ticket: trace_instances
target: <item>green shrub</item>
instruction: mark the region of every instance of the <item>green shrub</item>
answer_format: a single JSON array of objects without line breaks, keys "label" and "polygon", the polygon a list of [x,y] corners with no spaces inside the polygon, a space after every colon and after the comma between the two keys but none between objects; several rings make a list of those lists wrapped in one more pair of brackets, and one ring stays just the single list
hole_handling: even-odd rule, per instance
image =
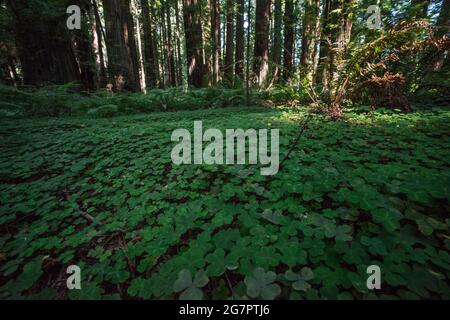
[{"label": "green shrub", "polygon": [[102,118],[111,117],[118,114],[118,106],[114,105],[104,105],[97,108],[94,108],[87,111],[88,115],[92,117],[98,118]]}]

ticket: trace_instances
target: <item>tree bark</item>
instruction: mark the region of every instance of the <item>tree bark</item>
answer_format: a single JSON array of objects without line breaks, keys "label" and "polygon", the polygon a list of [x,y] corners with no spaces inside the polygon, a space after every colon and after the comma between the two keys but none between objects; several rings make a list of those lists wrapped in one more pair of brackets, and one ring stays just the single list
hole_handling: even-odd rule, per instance
[{"label": "tree bark", "polygon": [[211,9],[210,13],[211,19],[211,29],[212,51],[212,81],[215,86],[220,82],[220,63],[221,65],[220,58],[221,54],[220,21],[220,1],[216,0],[210,0],[210,5]]},{"label": "tree bark", "polygon": [[166,10],[167,38],[167,48],[168,70],[168,77],[169,77],[168,81],[170,85],[170,86],[174,87],[177,85],[176,81],[175,68],[175,64],[172,40],[172,29],[170,13],[170,4],[166,2],[165,12]]},{"label": "tree bark", "polygon": [[282,0],[275,0],[274,9],[274,31],[273,44],[271,56],[272,66],[272,75],[276,84],[279,73],[281,63],[282,45],[283,41],[282,40]]},{"label": "tree bark", "polygon": [[285,39],[284,44],[283,69],[283,80],[288,84],[291,80],[293,69],[293,61],[294,39],[294,7],[293,0],[286,0],[285,3],[284,28],[284,35]]},{"label": "tree bark", "polygon": [[98,87],[103,88],[106,86],[107,76],[106,70],[106,66],[103,51],[103,39],[102,26],[98,8],[97,2],[96,0],[92,0],[92,6],[95,25],[94,23],[95,30],[92,31],[94,35],[94,43],[93,47],[94,49],[94,53],[96,57],[96,62],[98,70]]},{"label": "tree bark", "polygon": [[63,1],[57,15],[51,17],[45,12],[45,8],[41,6],[33,6],[32,2],[25,0],[8,0],[6,3],[14,19],[14,24],[15,35],[19,58],[21,62],[22,70],[25,84],[30,85],[63,84],[79,80],[80,76],[74,52],[72,48],[70,36],[66,26],[66,8],[70,5],[69,1]]},{"label": "tree bark", "polygon": [[132,12],[131,11],[131,0],[122,0],[122,9],[126,16],[127,22],[127,26],[125,32],[127,42],[131,59],[131,63],[133,70],[134,82],[136,91],[142,91],[141,85],[139,67],[139,58],[136,40],[135,33],[135,26]]},{"label": "tree bark", "polygon": [[146,78],[146,83],[147,87],[155,88],[157,84],[156,70],[157,66],[156,65],[154,53],[155,49],[153,46],[153,31],[151,27],[150,14],[150,10],[148,0],[141,0],[142,19],[144,44],[144,49],[143,53],[144,59],[144,66]]},{"label": "tree bark", "polygon": [[226,80],[228,85],[233,86],[234,68],[234,17],[235,15],[234,0],[227,0],[226,3],[226,42],[225,57],[224,76]]},{"label": "tree bark", "polygon": [[329,70],[329,66],[330,62],[328,61],[332,40],[331,38],[332,30],[330,26],[331,22],[331,19],[330,15],[332,10],[336,9],[336,4],[338,0],[325,0],[324,7],[322,15],[322,30],[320,42],[319,57],[319,61],[316,73],[316,84],[320,85],[324,88],[328,88]]},{"label": "tree bark", "polygon": [[238,0],[237,3],[236,29],[236,39],[235,62],[235,76],[243,80],[244,76],[244,63],[245,41],[244,18],[245,8],[244,4],[244,0]]},{"label": "tree bark", "polygon": [[188,81],[189,85],[199,88],[204,86],[205,68],[203,60],[203,41],[202,36],[201,13],[201,5],[199,0],[183,0],[184,25],[185,27],[186,51],[188,70]]},{"label": "tree bark", "polygon": [[270,18],[270,14],[271,0],[258,0],[256,6],[255,33],[254,52],[253,72],[256,78],[256,83],[262,88],[266,82],[268,76],[269,70],[269,38]]},{"label": "tree bark", "polygon": [[132,91],[137,91],[139,86],[136,82],[131,54],[129,35],[129,10],[128,1],[118,0],[103,0],[103,4],[106,26],[106,38],[108,57],[108,65],[110,80],[114,90],[119,91],[125,90]]},{"label": "tree bark", "polygon": [[319,25],[320,21],[319,17],[320,11],[320,0],[305,0],[304,5],[305,7],[304,12],[305,12],[303,21],[302,40],[302,47],[300,63],[301,65],[301,72],[302,76],[306,78],[310,82],[312,82],[313,73],[314,69],[314,57],[317,38],[319,30]]}]

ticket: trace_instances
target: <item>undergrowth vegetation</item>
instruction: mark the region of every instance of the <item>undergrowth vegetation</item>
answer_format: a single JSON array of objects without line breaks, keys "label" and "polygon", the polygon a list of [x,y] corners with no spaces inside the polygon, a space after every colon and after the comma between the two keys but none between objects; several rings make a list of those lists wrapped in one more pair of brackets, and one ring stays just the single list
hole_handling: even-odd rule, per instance
[{"label": "undergrowth vegetation", "polygon": [[[449,170],[450,112],[443,109],[405,114],[388,110],[366,112],[362,109],[346,112],[340,122],[331,122],[315,114],[300,142],[277,174],[271,178],[260,176],[258,166],[172,165],[170,133],[175,127],[192,129],[194,120],[202,119],[206,128],[280,128],[280,155],[285,154],[298,131],[298,121],[305,116],[305,110],[239,107],[234,108],[134,115],[106,119],[72,118],[0,120],[0,249],[0,298],[66,298],[75,299],[154,298],[222,299],[233,298],[292,299],[389,299],[450,298]],[[178,100],[178,90],[145,96],[93,96],[87,104],[83,96],[71,104],[62,104],[71,113],[93,110],[89,104],[109,114],[127,108],[157,111],[194,108],[198,100],[207,101],[212,108],[217,101],[230,101],[239,92],[206,89],[192,92],[187,99]],[[65,286],[66,268],[71,263],[81,266],[83,290],[68,291]],[[381,266],[382,290],[369,291],[366,286],[366,267],[373,264]],[[42,109],[33,111],[33,98],[22,92],[24,110],[38,115]],[[40,91],[41,99],[59,99]],[[156,104],[148,104],[146,99],[155,99]]]}]

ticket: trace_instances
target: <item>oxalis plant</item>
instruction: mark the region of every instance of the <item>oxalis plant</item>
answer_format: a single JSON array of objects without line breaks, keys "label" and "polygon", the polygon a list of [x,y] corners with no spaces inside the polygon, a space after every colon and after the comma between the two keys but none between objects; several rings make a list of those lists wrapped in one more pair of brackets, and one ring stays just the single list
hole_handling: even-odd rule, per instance
[{"label": "oxalis plant", "polygon": [[182,292],[179,298],[182,300],[201,300],[203,297],[203,293],[200,288],[204,287],[209,281],[209,279],[204,271],[200,270],[193,277],[191,271],[184,269],[179,272],[178,278],[175,282],[173,286],[174,292]]},{"label": "oxalis plant", "polygon": [[260,297],[266,300],[272,300],[281,293],[281,289],[279,285],[275,283],[276,277],[276,273],[269,271],[265,272],[263,268],[256,268],[250,276],[245,276],[244,282],[247,288],[247,295],[252,298],[256,298]]}]

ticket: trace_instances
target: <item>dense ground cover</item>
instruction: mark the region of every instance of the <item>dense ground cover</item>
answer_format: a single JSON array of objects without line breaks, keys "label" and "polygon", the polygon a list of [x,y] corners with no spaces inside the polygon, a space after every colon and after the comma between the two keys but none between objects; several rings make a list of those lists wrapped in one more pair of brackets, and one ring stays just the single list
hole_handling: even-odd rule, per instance
[{"label": "dense ground cover", "polygon": [[[174,128],[193,129],[193,120],[202,120],[204,128],[281,128],[280,153],[284,155],[298,130],[297,121],[306,114],[291,109],[235,108],[159,113],[102,119],[78,118],[0,120],[0,261],[0,298],[232,298],[351,298],[450,298],[449,276],[450,264],[449,203],[450,189],[450,110],[439,110],[403,114],[381,110],[371,114],[350,112],[339,122],[330,122],[319,116],[314,116],[298,145],[279,173],[272,178],[261,176],[258,166],[172,165],[169,155],[174,143],[169,140]],[[65,284],[67,265],[78,264],[82,271],[82,290],[67,291]],[[382,272],[382,290],[369,291],[366,286],[366,267],[374,264],[379,265]]]}]

